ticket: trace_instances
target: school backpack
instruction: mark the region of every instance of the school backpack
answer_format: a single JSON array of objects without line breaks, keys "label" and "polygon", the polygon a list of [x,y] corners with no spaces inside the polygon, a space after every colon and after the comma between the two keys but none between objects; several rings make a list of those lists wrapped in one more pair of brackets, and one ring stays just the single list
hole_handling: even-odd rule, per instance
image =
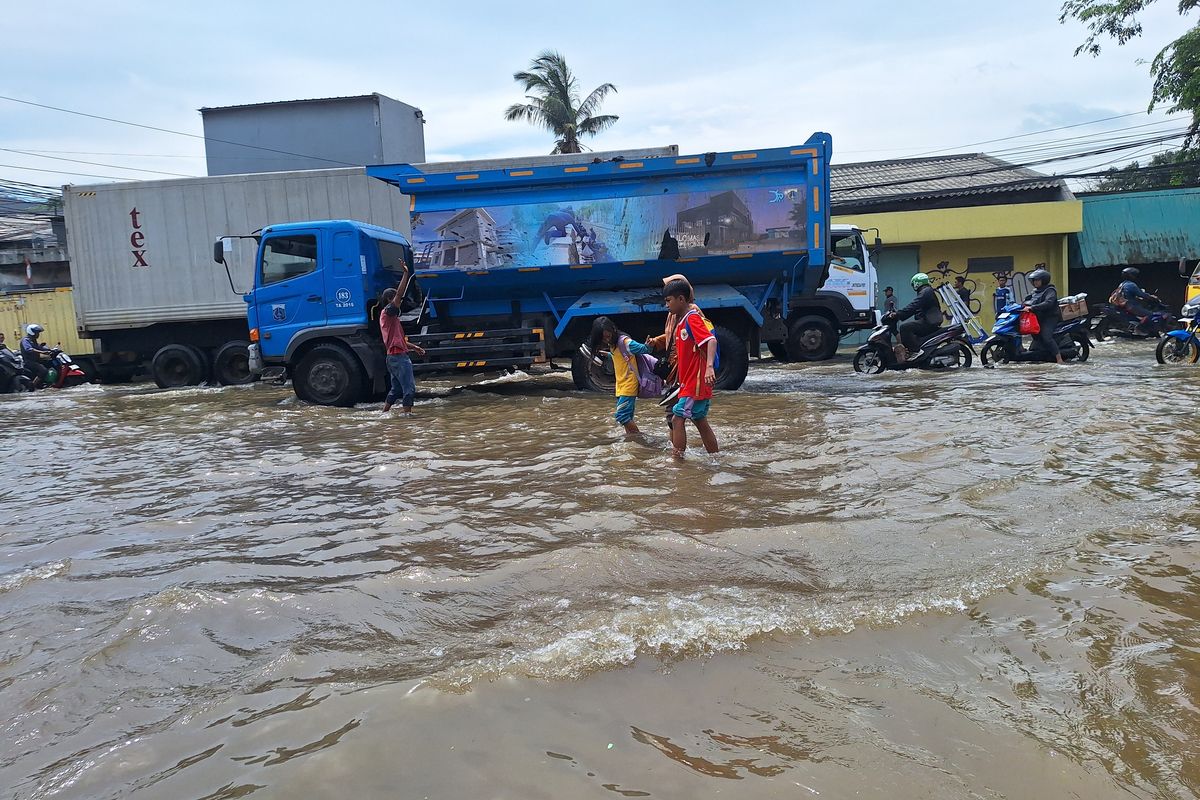
[{"label": "school backpack", "polygon": [[648,354],[633,355],[629,350],[625,340],[629,337],[623,337],[618,342],[617,348],[630,371],[636,375],[638,384],[638,397],[645,399],[649,398],[658,399],[662,396],[665,384],[663,378],[658,375],[655,370],[659,360]]}]

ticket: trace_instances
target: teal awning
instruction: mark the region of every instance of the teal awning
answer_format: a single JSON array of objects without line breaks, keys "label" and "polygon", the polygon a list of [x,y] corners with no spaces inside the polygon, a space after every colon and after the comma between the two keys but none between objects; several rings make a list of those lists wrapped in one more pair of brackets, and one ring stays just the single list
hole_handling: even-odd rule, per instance
[{"label": "teal awning", "polygon": [[1145,264],[1175,262],[1182,258],[1193,260],[1200,258],[1200,187],[1086,196],[1079,197],[1083,205],[1083,230],[1074,239],[1078,246],[1071,248],[1071,268],[1084,268],[1131,264]]}]

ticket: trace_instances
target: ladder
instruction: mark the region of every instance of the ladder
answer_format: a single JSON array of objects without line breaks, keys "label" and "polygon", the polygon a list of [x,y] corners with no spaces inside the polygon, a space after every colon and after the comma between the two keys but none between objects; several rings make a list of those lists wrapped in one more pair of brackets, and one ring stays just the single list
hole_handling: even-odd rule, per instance
[{"label": "ladder", "polygon": [[969,339],[974,342],[981,341],[987,337],[987,333],[979,321],[970,311],[957,293],[950,284],[942,283],[936,290],[943,304],[949,313],[953,323],[963,325]]}]

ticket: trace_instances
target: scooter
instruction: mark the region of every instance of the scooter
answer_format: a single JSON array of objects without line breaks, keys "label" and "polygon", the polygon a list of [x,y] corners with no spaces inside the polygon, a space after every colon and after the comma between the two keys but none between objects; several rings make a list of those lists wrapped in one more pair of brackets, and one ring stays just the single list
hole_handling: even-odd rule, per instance
[{"label": "scooter", "polygon": [[897,320],[888,314],[856,353],[853,363],[855,372],[866,374],[879,374],[888,370],[904,370],[913,368],[946,370],[968,368],[973,364],[974,351],[968,339],[963,325],[957,324],[935,331],[925,339],[916,354],[907,354],[903,345],[899,343]]},{"label": "scooter", "polygon": [[[1019,319],[1024,306],[1018,302],[1004,307],[998,316],[992,330],[992,334],[984,343],[981,350],[981,362],[986,367],[993,367],[998,364],[1034,362],[1051,362],[1055,360],[1051,354],[1040,346],[1040,341],[1035,338],[1030,349],[1025,349],[1022,344],[1022,336],[1019,331]],[[1085,362],[1090,354],[1091,345],[1087,330],[1087,318],[1082,317],[1062,322],[1055,326],[1054,332],[1061,355],[1065,361]]]},{"label": "scooter", "polygon": [[1144,304],[1151,312],[1144,320],[1121,306],[1111,303],[1102,305],[1097,309],[1100,313],[1096,316],[1092,331],[1098,341],[1116,337],[1135,339],[1156,338],[1178,327],[1180,322],[1169,310],[1167,304],[1147,299]]},{"label": "scooter", "polygon": [[[67,388],[79,385],[89,381],[87,374],[61,349],[56,348],[51,350],[51,357],[47,365],[48,373],[45,383],[41,388]],[[31,380],[36,376],[27,366],[26,374]]]},{"label": "scooter", "polygon": [[24,358],[21,354],[6,347],[0,347],[0,394],[32,391],[33,383],[25,370]]},{"label": "scooter", "polygon": [[1160,340],[1156,349],[1156,358],[1159,364],[1189,363],[1197,363],[1200,359],[1200,308],[1183,329],[1167,332]]}]

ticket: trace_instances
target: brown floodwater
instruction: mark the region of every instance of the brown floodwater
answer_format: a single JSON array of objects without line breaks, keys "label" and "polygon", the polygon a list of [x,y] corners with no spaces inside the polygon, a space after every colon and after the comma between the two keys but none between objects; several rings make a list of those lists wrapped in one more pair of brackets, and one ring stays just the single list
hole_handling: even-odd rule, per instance
[{"label": "brown floodwater", "polygon": [[661,415],[639,409],[645,441],[625,442],[610,417],[612,398],[576,392],[565,375],[515,376],[454,393],[449,381],[427,381],[416,419],[382,418],[379,404],[347,410],[304,406],[278,385],[162,392],[148,387],[95,387],[1,400],[0,579],[0,792],[11,798],[586,798],[590,797],[1189,798],[1200,792],[1200,469],[1200,368],[1156,366],[1151,344],[1101,344],[1087,364],[856,377],[845,358],[814,366],[755,364],[744,391],[717,396],[711,417],[724,452],[672,461]]}]

